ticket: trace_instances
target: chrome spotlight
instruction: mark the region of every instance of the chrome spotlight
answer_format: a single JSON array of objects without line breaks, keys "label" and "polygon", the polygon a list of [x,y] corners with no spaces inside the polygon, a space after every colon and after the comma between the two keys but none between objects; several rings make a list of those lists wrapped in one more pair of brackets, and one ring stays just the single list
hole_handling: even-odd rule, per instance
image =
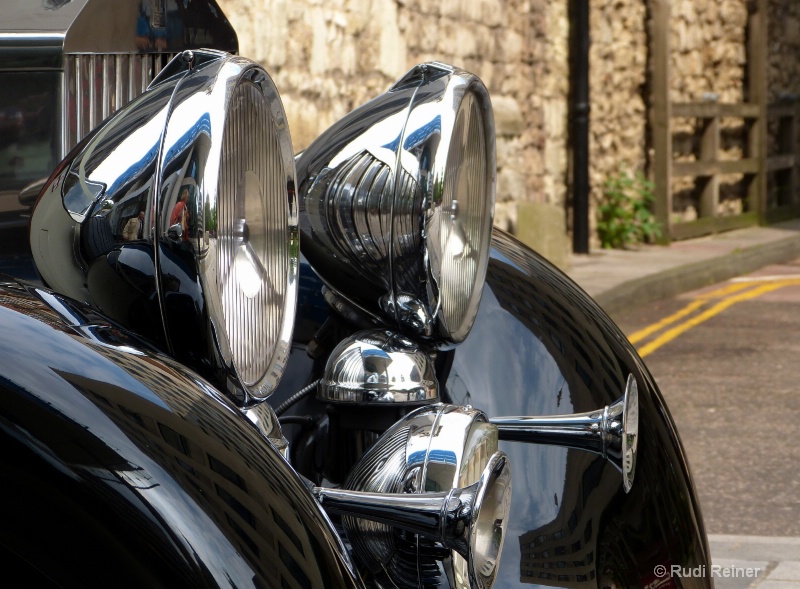
[{"label": "chrome spotlight", "polygon": [[284,111],[272,80],[258,64],[243,58],[212,50],[184,51],[164,68],[145,93],[115,113],[78,146],[51,176],[31,217],[31,246],[37,267],[47,284],[66,295],[87,303],[146,337],[204,375],[244,405],[267,396],[276,386],[288,356],[296,299],[299,250],[293,152]]},{"label": "chrome spotlight", "polygon": [[366,566],[376,574],[388,573],[399,585],[416,586],[421,584],[420,578],[412,575],[447,578],[453,587],[492,587],[498,568],[511,499],[511,474],[507,456],[497,450],[497,431],[482,412],[466,407],[438,404],[417,409],[392,426],[364,456],[348,477],[342,490],[316,489],[324,508],[343,514],[343,522],[354,550]]},{"label": "chrome spotlight", "polygon": [[416,404],[438,400],[438,383],[431,358],[413,342],[401,335],[385,330],[362,331],[342,341],[331,354],[318,388],[317,399],[327,402],[370,404],[374,403],[405,404]]},{"label": "chrome spotlight", "polygon": [[445,65],[433,63],[415,67],[386,93],[346,116],[305,150],[297,159],[298,175],[304,213],[301,217],[304,254],[327,284],[358,309],[385,319],[404,333],[444,348],[464,341],[474,321],[488,264],[495,193],[495,140],[493,116],[487,89],[475,75]]},{"label": "chrome spotlight", "polygon": [[599,454],[611,462],[622,474],[624,491],[629,492],[632,487],[635,473],[638,442],[638,390],[636,381],[632,374],[628,376],[624,395],[614,403],[599,410],[570,415],[495,417],[490,420],[498,429],[500,439],[564,446],[590,451]]}]

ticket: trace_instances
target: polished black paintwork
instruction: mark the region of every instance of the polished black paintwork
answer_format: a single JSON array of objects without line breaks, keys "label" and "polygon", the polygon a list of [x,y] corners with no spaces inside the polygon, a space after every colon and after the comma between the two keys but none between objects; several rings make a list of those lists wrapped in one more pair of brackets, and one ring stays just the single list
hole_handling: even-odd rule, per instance
[{"label": "polished black paintwork", "polygon": [[[610,580],[618,586],[644,586],[656,580],[653,570],[657,564],[692,567],[709,562],[704,530],[688,467],[671,417],[653,379],[625,337],[602,310],[561,273],[509,237],[497,232],[480,312],[468,341],[455,351],[449,370],[443,376],[450,402],[473,404],[491,415],[550,415],[589,411],[611,403],[622,394],[628,374],[633,374],[639,386],[639,443],[636,476],[630,494],[624,493],[620,473],[603,458],[583,451],[502,441],[501,445],[515,467],[515,483],[528,492],[514,494],[508,536],[519,541],[506,543],[502,573],[505,583],[521,580],[551,586],[607,586]],[[683,579],[684,586],[703,586],[705,579]]]},{"label": "polished black paintwork", "polygon": [[0,556],[8,571],[17,571],[46,584],[46,580],[64,587],[111,586],[173,587],[356,587],[347,555],[325,516],[303,482],[262,435],[226,398],[191,372],[81,304],[45,290],[3,281],[0,285],[0,443],[3,448],[0,459]]},{"label": "polished black paintwork", "polygon": [[[700,512],[686,459],[668,410],[652,377],[624,335],[587,295],[552,265],[502,232],[496,231],[487,279],[477,320],[467,340],[451,352],[441,353],[437,359],[443,401],[471,405],[491,415],[554,415],[593,410],[615,401],[623,393],[628,373],[637,379],[640,406],[638,466],[631,493],[624,493],[621,474],[602,457],[580,450],[502,441],[500,448],[509,455],[514,471],[511,515],[498,580],[500,588],[522,584],[565,587],[642,587],[659,580],[662,586],[706,587],[708,579],[656,579],[655,565],[694,567],[710,562]],[[358,327],[327,313],[318,291],[323,285],[305,266],[302,276],[296,344],[282,386],[274,397],[275,404],[313,379],[330,350],[330,345]],[[341,436],[340,411],[323,420],[318,432],[296,425],[286,427],[295,445],[296,466],[311,477],[331,474],[323,451],[315,448],[315,437],[323,447],[330,435]],[[317,401],[309,400],[296,406],[291,413],[310,414],[320,411]],[[376,423],[375,417],[361,416],[356,423]],[[356,436],[349,423],[350,446]],[[320,331],[311,336],[314,323]]]},{"label": "polished black paintwork", "polygon": [[[618,586],[644,586],[656,580],[652,569],[658,564],[692,567],[709,562],[705,536],[688,467],[669,413],[655,383],[629,343],[605,313],[559,271],[503,233],[496,232],[487,281],[476,325],[465,343],[436,359],[445,401],[472,404],[491,415],[572,413],[594,409],[613,401],[621,394],[627,373],[633,373],[639,385],[640,411],[639,462],[632,492],[623,493],[620,474],[607,462],[594,454],[557,447],[501,442],[514,467],[513,515],[501,565],[501,586],[531,583],[547,586],[590,587],[613,580]],[[279,390],[271,400],[274,405],[318,376],[332,346],[358,327],[332,315],[321,294],[322,283],[306,263],[302,264],[294,349]],[[296,468],[311,477],[325,469],[327,429],[316,431],[293,424],[284,430],[292,442]],[[33,497],[28,513],[43,513],[39,504],[50,505],[57,497],[50,489],[65,486],[49,462],[22,448],[10,455],[23,457],[15,464],[21,480],[33,464],[51,477],[17,490],[20,495]],[[38,373],[60,356],[52,335],[33,319],[19,318],[21,325],[7,323],[8,310],[2,309],[4,333],[21,333],[39,344]],[[15,363],[2,353],[3,398],[22,395],[8,368]],[[70,324],[102,324],[105,320],[81,307]],[[25,308],[34,300],[40,320],[46,308],[30,297],[14,292],[15,305]],[[310,399],[292,412],[300,414],[325,413],[324,407]],[[80,328],[85,332],[113,335],[121,331],[97,326]],[[706,586],[707,579],[680,579],[684,586]],[[87,487],[77,486],[69,501],[79,502]],[[73,512],[60,507],[49,511],[51,521],[63,521],[54,515]],[[62,538],[78,520],[63,525],[56,537]],[[395,414],[373,424],[384,427],[399,416]],[[117,520],[119,536],[127,535],[127,523]],[[77,375],[93,370],[87,365],[73,367]],[[89,494],[98,505],[108,500],[94,492]],[[1,345],[14,349],[16,341],[6,337]],[[71,396],[80,396],[73,385],[63,384]],[[65,331],[60,317],[50,331]],[[193,436],[202,432],[185,417]],[[40,395],[39,385],[30,384],[26,388]],[[43,490],[47,497],[33,494],[32,486]],[[348,443],[357,438],[350,427]],[[364,423],[363,415],[351,421]],[[367,443],[375,434],[364,434]],[[180,491],[191,500],[191,491]],[[117,565],[105,569],[110,575]]]},{"label": "polished black paintwork", "polygon": [[[31,235],[44,280],[63,295],[7,282],[0,284],[0,557],[8,575],[21,575],[32,585],[181,587],[357,586],[346,549],[302,480],[235,406],[185,365],[223,386],[206,323],[207,316],[193,253],[179,242],[121,238],[126,219],[153,209],[151,189],[163,134],[150,133],[150,144],[134,132],[167,117],[174,91],[164,83],[148,101],[129,104],[127,123],[105,133],[130,158],[131,169],[107,186],[103,203],[71,188],[68,167],[55,170],[49,188],[64,197],[40,200],[40,209],[53,223]],[[513,503],[497,587],[527,584],[578,588],[668,586],[706,587],[708,578],[656,580],[655,565],[693,567],[710,563],[705,535],[689,470],[674,425],[656,385],[627,339],[589,297],[543,259],[497,231],[478,318],[465,343],[436,357],[443,401],[471,405],[491,415],[554,415],[598,409],[620,397],[629,373],[637,379],[640,405],[638,469],[631,493],[625,494],[620,475],[603,457],[572,449],[501,441],[514,470]],[[26,75],[31,68],[48,70],[40,86],[53,89],[64,52],[158,51],[212,44],[236,50],[236,38],[224,18],[210,29],[190,21],[180,26],[192,38],[173,37],[164,47],[136,37],[134,27],[103,27],[116,2],[15,0],[4,9],[4,28],[19,30],[30,20],[49,25],[26,36],[0,34],[8,79]],[[291,411],[311,418],[285,428],[297,470],[315,481],[341,482],[364,449],[408,409],[333,408],[308,398]],[[307,263],[303,263],[293,351],[274,405],[319,377],[332,347],[361,327],[332,314],[322,295],[322,282]],[[312,184],[332,154],[393,111],[400,122],[420,80],[407,78],[378,100],[338,123],[298,164],[299,177]],[[367,287],[374,273],[331,254],[337,251],[302,217],[303,251],[331,285],[361,304],[379,299],[385,288]],[[421,562],[412,572],[427,571],[431,587],[442,584],[438,569]],[[217,16],[212,0],[179,3]],[[52,128],[53,112],[43,110],[31,123]],[[16,254],[0,262],[31,273]],[[72,215],[87,215],[80,232]],[[119,205],[112,215],[104,204]],[[413,543],[410,559],[420,551]]]}]

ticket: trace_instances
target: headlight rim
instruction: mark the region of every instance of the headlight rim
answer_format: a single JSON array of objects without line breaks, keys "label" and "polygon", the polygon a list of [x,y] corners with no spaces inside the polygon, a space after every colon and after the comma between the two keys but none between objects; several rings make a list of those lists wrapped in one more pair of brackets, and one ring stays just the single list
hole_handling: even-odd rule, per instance
[{"label": "headlight rim", "polygon": [[[165,298],[170,292],[159,255],[165,249],[166,229],[162,221],[172,202],[162,196],[162,189],[172,178],[163,171],[171,169],[168,139],[173,118],[194,111],[195,124],[205,126],[198,136],[206,134],[202,168],[198,173],[198,197],[205,218],[207,203],[214,211],[214,232],[204,225],[202,236],[197,238],[194,249],[197,262],[197,288],[204,307],[198,310],[199,320],[206,323],[207,335],[206,354],[217,376],[214,380],[243,407],[267,398],[277,386],[288,358],[294,321],[298,284],[299,250],[298,205],[296,194],[296,175],[293,152],[285,111],[274,83],[264,68],[249,59],[221,53],[217,59],[186,75],[176,85],[169,117],[165,125],[156,207],[159,212],[156,220],[158,283],[163,310]],[[272,126],[263,133],[275,133],[280,163],[277,180],[283,189],[285,220],[280,221],[285,265],[285,292],[277,293],[281,311],[277,336],[273,342],[265,368],[257,379],[249,383],[233,350],[235,335],[227,332],[225,304],[222,299],[222,280],[216,252],[221,242],[216,230],[222,189],[220,184],[225,156],[227,123],[232,115],[234,95],[245,84],[257,89],[265,105],[267,121]],[[170,316],[165,310],[162,315],[170,341],[179,325],[170,325]],[[262,179],[262,207],[266,207],[269,196],[263,186],[270,179]],[[181,95],[181,86],[187,85],[187,80],[196,87],[196,91]]]}]

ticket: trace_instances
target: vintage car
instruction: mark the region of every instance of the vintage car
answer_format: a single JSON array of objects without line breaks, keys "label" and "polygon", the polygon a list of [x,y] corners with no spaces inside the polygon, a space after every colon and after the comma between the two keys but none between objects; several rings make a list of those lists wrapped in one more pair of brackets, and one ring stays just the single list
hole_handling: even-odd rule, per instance
[{"label": "vintage car", "polygon": [[691,476],[673,421],[655,382],[623,334],[591,299],[547,261],[492,225],[495,176],[494,124],[488,91],[476,76],[440,62],[416,66],[381,95],[340,120],[301,154],[294,154],[282,102],[268,73],[257,63],[236,55],[236,36],[212,0],[61,1],[17,0],[4,4],[0,48],[3,192],[18,200],[8,211],[30,216],[27,242],[34,275],[0,277],[0,489],[0,552],[8,576],[44,587],[509,587],[524,584],[564,587],[709,587],[712,580],[663,573],[709,565],[707,541]]}]

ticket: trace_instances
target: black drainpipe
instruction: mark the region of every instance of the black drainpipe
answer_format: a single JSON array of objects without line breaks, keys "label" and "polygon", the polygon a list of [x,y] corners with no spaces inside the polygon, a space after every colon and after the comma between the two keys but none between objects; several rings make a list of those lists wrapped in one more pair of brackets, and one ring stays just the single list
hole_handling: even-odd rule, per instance
[{"label": "black drainpipe", "polygon": [[589,49],[590,43],[589,10],[589,0],[571,0],[571,71],[572,127],[571,132],[573,152],[573,252],[585,254],[589,253],[589,130],[590,112],[589,89]]}]

